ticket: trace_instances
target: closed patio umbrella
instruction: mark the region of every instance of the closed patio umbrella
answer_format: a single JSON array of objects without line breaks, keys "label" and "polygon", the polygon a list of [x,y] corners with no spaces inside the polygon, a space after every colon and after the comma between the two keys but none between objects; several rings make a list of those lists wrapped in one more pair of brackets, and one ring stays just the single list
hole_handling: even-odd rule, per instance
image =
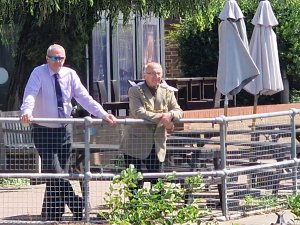
[{"label": "closed patio umbrella", "polygon": [[236,1],[234,0],[228,0],[225,4],[219,16],[220,21],[219,30],[219,58],[217,76],[217,88],[225,97],[224,110],[224,114],[227,115],[228,99],[229,95],[235,95],[240,92],[243,87],[260,73],[259,72],[249,53],[247,35],[243,15]]},{"label": "closed patio umbrella", "polygon": [[259,95],[272,95],[284,89],[281,75],[278,54],[276,35],[272,28],[274,26],[279,24],[274,14],[270,2],[267,0],[265,0],[260,2],[256,12],[252,20],[252,24],[255,26],[253,32],[250,42],[250,53],[259,70],[261,75],[257,77],[244,87],[245,90],[255,96],[254,101],[253,113],[256,113],[257,103]]}]

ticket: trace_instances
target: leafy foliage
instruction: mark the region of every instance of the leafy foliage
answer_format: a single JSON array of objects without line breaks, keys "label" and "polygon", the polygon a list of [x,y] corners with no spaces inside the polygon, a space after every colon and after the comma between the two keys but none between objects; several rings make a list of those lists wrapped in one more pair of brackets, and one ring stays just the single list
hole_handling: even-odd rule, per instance
[{"label": "leafy foliage", "polygon": [[166,180],[159,179],[157,183],[150,188],[138,188],[138,184],[143,178],[140,172],[137,172],[133,165],[130,165],[127,169],[122,171],[120,175],[115,176],[107,194],[106,203],[108,204],[110,212],[100,212],[100,215],[106,218],[110,224],[135,225],[149,225],[154,224],[169,225],[177,223],[180,224],[196,221],[200,217],[205,215],[209,212],[207,210],[199,209],[198,206],[194,200],[182,206],[180,206],[184,197],[187,192],[190,193],[197,189],[201,189],[203,186],[203,181],[200,175],[186,179],[185,183],[186,187],[184,188],[174,182],[175,180],[175,174],[166,178]]},{"label": "leafy foliage", "polygon": [[181,26],[177,26],[178,29],[176,30],[177,34],[172,33],[171,35],[176,35],[176,38],[179,44],[179,58],[182,71],[185,77],[210,76],[215,76],[218,62],[218,37],[217,26],[213,25],[218,23],[217,19],[214,20],[210,27],[204,28],[206,27],[199,26],[197,18],[188,18],[183,20]]},{"label": "leafy foliage", "polygon": [[[188,0],[184,1],[176,0],[166,0],[162,1],[158,0],[137,0],[133,1],[117,0],[113,1],[107,0],[89,0],[85,1],[75,0],[42,0],[38,1],[34,0],[21,1],[17,0],[12,0],[10,1],[0,1],[1,12],[0,13],[0,28],[3,28],[4,23],[13,26],[16,24],[22,24],[22,20],[29,15],[32,16],[37,25],[41,25],[53,15],[59,12],[62,16],[62,20],[55,26],[59,26],[62,28],[66,28],[68,24],[68,16],[74,14],[74,10],[80,19],[82,25],[93,23],[101,18],[105,18],[110,19],[116,22],[120,14],[122,14],[125,25],[130,18],[131,14],[134,13],[143,16],[153,15],[159,17],[165,18],[174,17],[178,18],[184,16],[200,14],[202,16],[212,18],[211,10],[212,2],[205,0],[200,1],[196,0]],[[73,27],[73,29],[79,30],[85,27],[83,25],[78,27]],[[219,4],[220,0],[213,2],[214,6]],[[204,11],[208,16],[204,16]]]},{"label": "leafy foliage", "polygon": [[300,91],[296,90],[297,89],[292,89],[290,92],[290,101],[291,103],[295,103],[300,102]]},{"label": "leafy foliage", "polygon": [[279,203],[277,196],[265,196],[258,198],[254,198],[254,197],[250,195],[246,195],[244,199],[245,205],[249,207],[254,206],[258,206],[262,208],[263,209],[278,208],[284,207]]},{"label": "leafy foliage", "polygon": [[[224,1],[220,1],[217,6],[212,3],[209,6],[208,16],[204,16],[204,12],[199,12],[198,14],[191,17],[187,17],[181,21],[180,25],[174,26],[174,30],[168,38],[177,40],[179,44],[179,59],[183,72],[185,76],[206,76],[210,74],[216,74],[217,70],[218,56],[218,26],[219,24],[218,17],[224,4]],[[298,39],[300,28],[300,1],[294,0],[287,0],[285,1],[273,1],[271,2],[274,13],[279,23],[278,25],[273,28],[277,36],[280,62],[282,69],[286,70],[289,76],[299,74],[300,66],[300,45]],[[247,29],[248,39],[250,40],[252,32],[254,27],[251,22],[258,5],[259,1],[247,0],[242,1],[237,1],[245,17],[245,22]]]},{"label": "leafy foliage", "polygon": [[300,217],[300,195],[298,194],[296,195],[289,196],[287,197],[287,201],[289,208],[290,208],[292,213],[296,216],[299,221]]},{"label": "leafy foliage", "polygon": [[[65,47],[67,54],[66,64],[71,66],[78,71],[81,78],[84,78],[86,64],[85,53],[85,48],[95,23],[101,19],[110,19],[114,26],[118,20],[118,16],[121,14],[125,25],[133,14],[138,15],[142,17],[153,16],[165,18],[182,17],[201,14],[203,18],[211,18],[212,14],[206,12],[210,12],[211,2],[206,0],[142,0],[129,1],[123,0],[89,0],[85,1],[75,0],[31,0],[21,1],[17,0],[3,1],[0,2],[0,42],[5,44],[11,48],[14,53],[15,69],[15,73],[11,81],[9,89],[8,110],[14,110],[19,107],[25,85],[32,69],[37,65],[45,61],[45,53],[46,49],[50,44],[57,43]],[[221,0],[217,0],[212,3],[216,6]]]},{"label": "leafy foliage", "polygon": [[[83,79],[85,71],[86,61],[84,57],[85,47],[95,23],[101,19],[111,19],[113,26],[118,20],[118,16],[122,15],[125,25],[133,14],[145,17],[150,15],[163,18],[181,18],[182,22],[177,34],[173,31],[173,37],[177,36],[179,43],[182,69],[187,76],[211,75],[216,73],[218,52],[217,30],[218,22],[218,16],[226,0],[216,0],[212,1],[206,0],[136,0],[132,1],[120,0],[88,0],[84,1],[76,0],[28,0],[24,1],[16,0],[0,0],[0,42],[4,43],[12,49],[15,55],[16,70],[9,88],[8,111],[18,108],[25,84],[33,67],[44,61],[45,50],[50,44],[57,43],[64,45],[67,52],[67,64],[78,70]],[[289,76],[299,74],[300,64],[300,46],[298,41],[300,22],[300,0],[286,0],[284,1],[272,1],[272,6],[279,23],[274,29],[277,34],[280,59],[282,68],[286,70]],[[249,30],[248,35],[252,33],[253,28],[250,23],[259,1],[246,0],[238,2],[245,16],[246,24]]]},{"label": "leafy foliage", "polygon": [[12,187],[14,188],[22,186],[28,186],[30,183],[29,179],[23,178],[1,178],[0,181],[0,187]]}]

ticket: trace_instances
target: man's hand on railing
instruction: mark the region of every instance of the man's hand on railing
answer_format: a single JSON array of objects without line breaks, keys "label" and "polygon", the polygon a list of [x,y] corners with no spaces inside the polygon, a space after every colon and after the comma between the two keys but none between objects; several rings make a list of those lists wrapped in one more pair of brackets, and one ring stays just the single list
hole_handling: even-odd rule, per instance
[{"label": "man's hand on railing", "polygon": [[117,124],[116,123],[117,119],[116,118],[113,114],[106,114],[102,119],[109,123],[111,125]]},{"label": "man's hand on railing", "polygon": [[23,125],[24,126],[28,126],[31,121],[33,118],[32,114],[28,113],[26,114],[22,114],[20,118],[20,120]]},{"label": "man's hand on railing", "polygon": [[167,129],[171,128],[173,123],[171,122],[173,118],[173,117],[172,113],[168,112],[169,113],[163,113],[157,126],[159,126],[157,127],[163,126]]}]

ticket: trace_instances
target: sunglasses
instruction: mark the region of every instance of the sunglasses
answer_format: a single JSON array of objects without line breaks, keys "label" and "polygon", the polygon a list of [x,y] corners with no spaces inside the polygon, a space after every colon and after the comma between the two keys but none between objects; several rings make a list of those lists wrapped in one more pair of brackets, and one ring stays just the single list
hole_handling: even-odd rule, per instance
[{"label": "sunglasses", "polygon": [[48,58],[52,61],[61,61],[65,59],[65,57],[55,56],[48,56]]}]

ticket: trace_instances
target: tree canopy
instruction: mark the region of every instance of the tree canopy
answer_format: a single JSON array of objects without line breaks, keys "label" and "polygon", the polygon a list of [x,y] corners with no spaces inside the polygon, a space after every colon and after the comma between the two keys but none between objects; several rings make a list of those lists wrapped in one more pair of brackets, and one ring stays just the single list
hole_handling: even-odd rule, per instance
[{"label": "tree canopy", "polygon": [[13,49],[14,49],[15,73],[10,83],[8,105],[9,110],[18,108],[23,94],[23,90],[29,75],[33,67],[44,61],[45,50],[50,44],[59,43],[65,47],[69,57],[66,62],[76,69],[82,69],[85,62],[83,58],[85,47],[95,23],[102,18],[110,19],[113,23],[117,22],[119,15],[122,15],[125,25],[133,13],[142,17],[151,15],[163,18],[170,18],[174,17],[179,18],[199,14],[210,20],[214,7],[218,7],[223,4],[225,0],[217,0],[213,1],[207,0],[135,0],[131,1],[125,0],[30,0],[23,1],[17,0],[0,0],[0,41]]},{"label": "tree canopy", "polygon": [[[23,18],[31,15],[37,25],[43,25],[44,21],[54,14],[60,12],[61,16],[61,22],[56,25],[65,28],[68,24],[67,17],[75,12],[80,19],[82,24],[89,24],[100,19],[102,17],[108,18],[116,21],[121,13],[125,24],[129,19],[131,14],[135,13],[141,16],[149,15],[151,14],[157,17],[166,18],[174,17],[178,18],[184,16],[190,16],[203,13],[209,17],[211,17],[215,7],[218,7],[224,3],[224,0],[217,0],[213,1],[205,0],[136,0],[132,1],[124,0],[88,0],[84,1],[78,0],[28,0],[24,1],[14,0],[2,0],[0,3],[1,10],[0,15],[0,31],[4,31],[2,29],[4,24],[12,26],[17,24],[22,26]],[[82,29],[84,26],[75,28],[76,29]],[[3,38],[3,32],[1,32],[2,36]]]},{"label": "tree canopy", "polygon": [[[8,109],[15,109],[19,107],[23,90],[29,75],[33,67],[44,61],[45,51],[50,44],[57,43],[61,44],[66,48],[68,56],[66,62],[76,69],[82,72],[85,65],[84,51],[95,23],[101,19],[110,19],[114,23],[118,21],[118,16],[122,15],[124,24],[128,22],[132,14],[138,15],[143,17],[151,15],[163,18],[189,18],[193,17],[196,21],[196,26],[201,28],[201,31],[210,27],[215,23],[218,15],[226,0],[130,0],[28,0],[24,1],[16,0],[0,0],[0,42],[14,50],[15,72],[11,81],[9,89]],[[271,2],[279,23],[277,30],[279,39],[280,56],[288,70],[296,72],[300,70],[300,47],[298,41],[300,22],[300,4],[299,0],[275,0]],[[259,2],[258,0],[237,0],[243,12],[254,12]],[[245,14],[249,24],[252,17]]]},{"label": "tree canopy", "polygon": [[[205,75],[211,75],[216,74],[216,71],[218,59],[218,27],[219,23],[218,16],[223,6],[218,8],[216,7],[213,13],[212,20],[203,22],[203,15],[189,16],[182,20],[181,23],[174,26],[174,30],[169,37],[176,40],[179,44],[179,59],[181,63],[181,69],[186,76],[196,76],[200,74]],[[271,3],[274,13],[278,20],[279,24],[273,28],[277,36],[281,69],[285,70],[289,76],[298,75],[300,68],[300,51],[299,38],[298,38],[300,30],[300,1],[290,0],[284,1],[272,1]],[[251,21],[258,6],[258,1],[245,0],[238,3],[245,17],[245,21],[247,29],[248,39],[250,40],[254,27]]]},{"label": "tree canopy", "polygon": [[[218,60],[218,31],[219,21],[218,17],[221,10],[221,6],[215,13],[213,21],[208,23],[198,23],[204,20],[198,15],[190,17],[189,16],[182,20],[180,24],[174,25],[174,29],[169,37],[177,41],[179,49],[179,61],[183,75],[188,77],[195,76],[215,76],[217,72]],[[300,89],[299,82],[294,82],[299,79],[300,63],[300,47],[299,43],[300,19],[300,1],[287,0],[285,1],[272,1],[271,4],[275,15],[278,21],[278,25],[272,28],[277,36],[278,50],[282,74],[286,74],[290,81],[295,80],[289,84],[291,89]],[[253,1],[245,0],[238,3],[243,12],[249,41],[253,32],[254,26],[251,22],[258,5],[259,1]],[[261,103],[280,103],[280,98],[276,95],[260,97]],[[239,94],[243,102],[238,103],[249,104],[248,99],[253,104],[252,95],[247,94]]]}]

